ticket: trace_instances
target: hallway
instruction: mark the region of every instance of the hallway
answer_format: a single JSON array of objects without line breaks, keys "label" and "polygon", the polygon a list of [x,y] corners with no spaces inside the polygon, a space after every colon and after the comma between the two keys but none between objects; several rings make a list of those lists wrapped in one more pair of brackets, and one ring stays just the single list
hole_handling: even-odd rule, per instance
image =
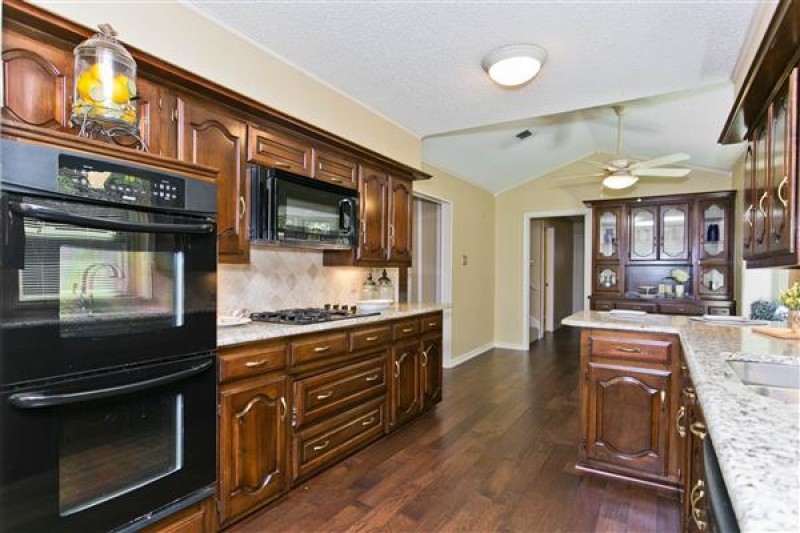
[{"label": "hallway", "polygon": [[444,401],[432,412],[295,489],[286,498],[231,529],[238,532],[273,531],[544,531],[637,531],[678,532],[679,506],[675,499],[623,484],[579,476],[573,470],[576,455],[579,331],[565,326],[532,345],[528,354],[496,349],[446,372]]}]

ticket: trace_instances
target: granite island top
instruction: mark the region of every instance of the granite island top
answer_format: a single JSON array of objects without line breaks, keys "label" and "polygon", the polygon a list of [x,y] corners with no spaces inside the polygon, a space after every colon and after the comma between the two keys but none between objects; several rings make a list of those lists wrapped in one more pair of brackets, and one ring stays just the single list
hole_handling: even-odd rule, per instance
[{"label": "granite island top", "polygon": [[609,312],[581,311],[561,322],[571,326],[675,334],[679,336],[690,372],[740,529],[744,532],[777,531],[800,531],[800,407],[756,394],[744,385],[726,362],[730,360],[762,361],[800,366],[800,342],[775,339],[753,332],[751,327],[710,324],[691,320],[684,316],[647,315],[640,317],[614,317]]},{"label": "granite island top", "polygon": [[420,303],[418,304],[396,304],[376,315],[304,325],[278,324],[259,322],[253,322],[243,326],[227,327],[221,327],[217,329],[217,347],[224,347],[258,341],[326,331],[369,324],[441,311],[446,307],[441,304]]}]

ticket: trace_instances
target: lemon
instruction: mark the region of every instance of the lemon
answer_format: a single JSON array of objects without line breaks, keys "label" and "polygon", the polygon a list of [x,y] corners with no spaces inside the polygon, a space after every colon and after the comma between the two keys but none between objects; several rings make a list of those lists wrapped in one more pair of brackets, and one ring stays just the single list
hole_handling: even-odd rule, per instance
[{"label": "lemon", "polygon": [[90,100],[90,93],[93,87],[99,84],[99,81],[88,71],[84,71],[79,77],[77,83],[77,90],[80,96],[84,100]]},{"label": "lemon", "polygon": [[105,99],[105,95],[102,84],[95,80],[88,90],[88,99],[92,100],[96,102],[101,102]]},{"label": "lemon", "polygon": [[131,96],[130,89],[129,91],[130,82],[129,78],[123,74],[118,74],[113,81],[111,99],[118,104],[125,104],[130,100]]},{"label": "lemon", "polygon": [[101,80],[101,68],[100,63],[95,63],[86,71],[83,73],[95,78],[97,80]]}]

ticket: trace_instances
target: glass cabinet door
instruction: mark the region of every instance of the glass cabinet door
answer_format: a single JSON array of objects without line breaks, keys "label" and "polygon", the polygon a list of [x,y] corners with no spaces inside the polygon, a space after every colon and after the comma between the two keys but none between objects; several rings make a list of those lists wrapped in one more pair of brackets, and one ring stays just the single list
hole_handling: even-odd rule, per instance
[{"label": "glass cabinet door", "polygon": [[753,255],[754,241],[754,225],[753,221],[755,206],[755,192],[753,187],[754,171],[754,154],[753,143],[749,142],[745,156],[744,169],[745,174],[744,179],[744,212],[742,217],[743,247],[743,255],[744,259],[748,259]]},{"label": "glass cabinet door", "polygon": [[707,296],[727,296],[732,292],[730,272],[726,265],[706,265],[700,267],[699,278],[697,281],[698,289],[698,293],[700,297]]},{"label": "glass cabinet door", "polygon": [[630,260],[655,260],[657,257],[656,215],[657,207],[636,207],[631,209],[630,226]]},{"label": "glass cabinet door", "polygon": [[612,207],[598,208],[595,215],[596,225],[595,247],[597,260],[609,260],[618,259],[619,242],[621,222],[622,216],[621,207]]},{"label": "glass cabinet door", "polygon": [[700,255],[700,260],[719,259],[725,260],[729,252],[728,234],[729,230],[729,203],[725,200],[708,200],[699,203],[700,225],[699,229]]},{"label": "glass cabinet door", "polygon": [[769,237],[768,247],[770,252],[791,252],[793,248],[793,240],[791,236],[794,219],[791,215],[793,208],[794,163],[791,145],[792,141],[795,137],[794,104],[793,100],[796,93],[797,68],[791,75],[788,88],[776,100],[773,105],[770,139],[770,171],[771,180],[770,184]]},{"label": "glass cabinet door", "polygon": [[660,245],[659,256],[661,260],[683,260],[688,259],[689,255],[689,238],[688,240],[689,228],[688,218],[689,208],[688,204],[679,204],[677,205],[666,205],[660,207]]},{"label": "glass cabinet door", "polygon": [[766,252],[768,243],[767,236],[769,191],[767,187],[767,125],[761,125],[754,134],[754,164],[753,187],[755,194],[755,202],[753,214],[754,233],[753,254],[760,254]]},{"label": "glass cabinet door", "polygon": [[619,265],[597,265],[594,278],[594,292],[616,293],[620,291],[622,286],[622,281],[620,278],[620,269]]}]

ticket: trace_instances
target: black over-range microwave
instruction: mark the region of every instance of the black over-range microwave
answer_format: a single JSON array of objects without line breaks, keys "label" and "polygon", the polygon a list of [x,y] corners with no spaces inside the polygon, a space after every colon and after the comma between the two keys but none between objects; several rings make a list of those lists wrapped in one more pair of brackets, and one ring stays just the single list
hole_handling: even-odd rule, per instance
[{"label": "black over-range microwave", "polygon": [[280,170],[255,166],[251,169],[251,241],[257,244],[276,244],[295,247],[340,250],[352,249],[356,244],[358,236],[358,191],[311,179]]}]

